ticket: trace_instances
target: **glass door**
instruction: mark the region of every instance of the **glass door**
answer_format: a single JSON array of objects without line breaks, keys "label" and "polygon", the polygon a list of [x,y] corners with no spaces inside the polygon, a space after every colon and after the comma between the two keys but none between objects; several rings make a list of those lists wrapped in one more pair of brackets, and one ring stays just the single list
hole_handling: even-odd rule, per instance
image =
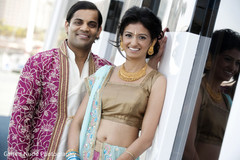
[{"label": "glass door", "polygon": [[[240,30],[240,24],[237,19],[240,15],[239,6],[240,2],[236,0],[209,1],[206,0],[202,1],[198,1],[192,25],[189,32],[201,34],[198,50],[192,70],[191,77],[188,87],[187,93],[185,97],[183,108],[177,132],[171,157],[171,159],[181,159],[185,160],[202,159],[206,160],[229,159],[239,159],[239,153],[237,149],[240,144],[240,141],[238,137],[240,131],[236,122],[239,121],[239,107],[240,103],[238,99],[236,98],[239,93],[239,87],[238,82],[240,62],[240,38],[239,34]],[[204,10],[204,6],[207,6],[208,10]]]}]

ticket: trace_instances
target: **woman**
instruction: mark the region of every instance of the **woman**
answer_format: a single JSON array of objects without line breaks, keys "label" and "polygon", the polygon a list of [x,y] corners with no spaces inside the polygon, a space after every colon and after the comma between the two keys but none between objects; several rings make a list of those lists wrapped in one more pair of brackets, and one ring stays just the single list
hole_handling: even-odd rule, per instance
[{"label": "woman", "polygon": [[231,103],[231,99],[229,95],[223,93],[222,86],[222,82],[230,80],[236,78],[239,73],[240,57],[240,38],[239,34],[229,29],[225,29],[213,32],[212,40],[208,57],[205,68],[205,73],[201,83],[200,89],[196,103],[195,109],[187,140],[183,157],[184,160],[195,160],[199,159],[204,160],[217,160],[219,155],[230,110]]},{"label": "woman", "polygon": [[[164,101],[166,86],[166,78],[160,73],[150,67],[146,63],[146,58],[153,56],[157,54],[162,33],[161,21],[147,8],[131,7],[125,14],[122,19],[120,24],[116,42],[120,52],[123,51],[126,53],[126,61],[123,65],[115,67],[105,66],[99,69],[94,75],[89,77],[86,81],[88,92],[78,110],[70,127],[68,137],[68,146],[69,150],[66,155],[66,159],[74,158],[79,159],[78,150],[82,159],[107,159],[128,160],[137,159],[151,145],[160,117]],[[138,134],[141,129],[141,135]]]}]

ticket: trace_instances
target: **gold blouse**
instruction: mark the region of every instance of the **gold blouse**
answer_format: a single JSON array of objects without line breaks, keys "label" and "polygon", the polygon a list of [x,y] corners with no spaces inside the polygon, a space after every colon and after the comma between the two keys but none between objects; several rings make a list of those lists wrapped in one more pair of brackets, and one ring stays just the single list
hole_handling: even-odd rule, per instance
[{"label": "gold blouse", "polygon": [[200,89],[201,92],[203,97],[198,119],[198,124],[196,142],[199,141],[206,143],[211,144],[221,145],[223,140],[224,135],[229,114],[230,110],[230,104],[227,99],[225,95],[223,93],[223,98],[226,104],[227,108],[221,108],[217,103],[212,100],[206,89],[203,84],[201,84]]},{"label": "gold blouse", "polygon": [[141,127],[144,115],[147,105],[152,86],[157,78],[161,75],[158,71],[154,70],[152,70],[144,79],[140,84],[128,84],[130,83],[123,84],[111,82],[107,82],[106,86],[103,88],[102,97],[102,119],[106,119],[109,120],[126,124],[141,129]]}]

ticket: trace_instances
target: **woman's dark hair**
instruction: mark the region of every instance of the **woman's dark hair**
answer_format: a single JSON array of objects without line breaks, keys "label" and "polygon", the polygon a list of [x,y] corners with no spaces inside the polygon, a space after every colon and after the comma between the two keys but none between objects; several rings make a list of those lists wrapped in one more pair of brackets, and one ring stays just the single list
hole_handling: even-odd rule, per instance
[{"label": "woman's dark hair", "polygon": [[[222,53],[227,50],[238,49],[236,50],[240,51],[240,37],[239,33],[234,31],[230,29],[220,29],[222,30],[217,30],[213,33],[210,47],[209,51],[211,55],[212,59],[216,59],[215,58],[217,55]],[[238,73],[234,75],[233,78],[234,81],[238,79],[239,73]],[[205,72],[207,72],[206,69]]]},{"label": "woman's dark hair", "polygon": [[[127,10],[121,20],[118,30],[116,42],[116,46],[118,47],[119,52],[123,55],[120,49],[120,36],[123,35],[123,32],[127,25],[128,26],[130,24],[134,24],[140,22],[150,33],[152,41],[154,38],[161,39],[163,36],[161,21],[151,10],[145,7],[141,8],[135,6]],[[154,55],[158,52],[160,45],[159,47],[159,43],[156,43],[154,47],[154,54],[150,56],[147,53],[146,58],[148,58]]]},{"label": "woman's dark hair", "polygon": [[213,55],[220,54],[227,50],[236,49],[240,51],[240,37],[239,33],[236,32],[230,29],[220,29],[222,30],[217,30],[213,33],[210,48],[210,53]]},{"label": "woman's dark hair", "polygon": [[88,10],[86,9],[92,10],[96,10],[98,13],[98,27],[99,29],[102,24],[102,17],[101,13],[94,3],[87,1],[79,1],[73,5],[69,10],[67,14],[66,20],[69,24],[75,12],[77,12],[79,10]]}]

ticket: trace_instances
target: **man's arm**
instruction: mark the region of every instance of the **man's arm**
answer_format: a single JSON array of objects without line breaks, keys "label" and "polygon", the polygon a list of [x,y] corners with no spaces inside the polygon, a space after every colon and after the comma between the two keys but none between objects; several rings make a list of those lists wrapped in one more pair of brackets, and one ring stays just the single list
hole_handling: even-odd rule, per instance
[{"label": "man's arm", "polygon": [[42,67],[38,65],[42,63],[37,62],[37,58],[31,57],[26,64],[22,71],[18,84],[15,95],[11,118],[9,126],[8,145],[8,159],[27,159],[29,155],[30,146],[31,140],[31,134],[33,127],[32,122],[34,111],[39,102],[41,90],[41,84],[40,73],[39,68]]}]

